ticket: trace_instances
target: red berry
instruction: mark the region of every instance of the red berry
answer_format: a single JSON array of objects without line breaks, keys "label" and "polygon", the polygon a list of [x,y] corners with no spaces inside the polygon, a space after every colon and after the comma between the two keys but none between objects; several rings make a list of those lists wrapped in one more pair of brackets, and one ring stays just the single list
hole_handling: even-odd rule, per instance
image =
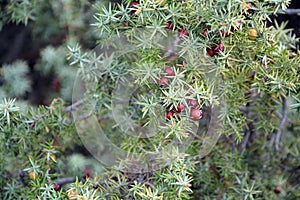
[{"label": "red berry", "polygon": [[56,191],[60,190],[60,185],[55,182],[54,181],[53,186],[54,190]]},{"label": "red berry", "polygon": [[175,111],[179,113],[183,111],[185,108],[184,104],[183,103],[179,103],[176,108]]},{"label": "red berry", "polygon": [[216,54],[215,53],[213,49],[209,47],[207,47],[206,50],[207,54],[212,57]]},{"label": "red berry", "polygon": [[280,187],[279,189],[278,187],[274,189],[274,192],[277,194],[281,193]]},{"label": "red berry", "polygon": [[138,7],[139,2],[138,1],[134,1],[130,3],[130,8],[132,9],[131,14],[132,15],[134,15],[135,14]]},{"label": "red berry", "polygon": [[194,108],[198,106],[198,101],[195,99],[191,99],[188,101],[188,105]]},{"label": "red berry", "polygon": [[130,8],[137,8],[139,3],[138,1],[134,1],[130,3]]},{"label": "red berry", "polygon": [[172,111],[167,111],[166,116],[167,120],[169,120],[175,116],[175,113]]},{"label": "red berry", "polygon": [[167,22],[166,27],[167,29],[172,31],[176,28],[175,27],[171,22]]},{"label": "red berry", "polygon": [[60,79],[59,78],[55,78],[53,81],[53,91],[58,92],[59,92],[60,88]]},{"label": "red berry", "polygon": [[192,108],[190,113],[190,117],[194,120],[200,120],[202,118],[202,114],[204,114],[201,112],[203,111],[195,108]]},{"label": "red berry", "polygon": [[188,31],[184,30],[186,29],[182,29],[178,31],[178,34],[179,38],[188,37],[189,35]]},{"label": "red berry", "polygon": [[225,33],[224,30],[222,30],[220,31],[222,36],[229,37],[230,35],[230,33],[226,31]]},{"label": "red berry", "polygon": [[160,87],[164,87],[168,85],[168,78],[164,77],[163,77],[158,80],[158,84]]},{"label": "red berry", "polygon": [[175,76],[175,72],[173,68],[171,67],[167,67],[165,70],[165,72],[167,75],[168,76]]},{"label": "red berry", "polygon": [[225,50],[225,46],[221,43],[218,44],[219,50],[223,52]]},{"label": "red berry", "polygon": [[213,51],[214,51],[214,54],[218,54],[220,51],[223,52],[225,48],[225,46],[220,42],[219,42],[216,47],[215,47]]},{"label": "red berry", "polygon": [[218,54],[220,50],[219,51],[219,47],[220,46],[216,45],[213,50],[214,52],[214,54]]},{"label": "red berry", "polygon": [[89,167],[87,166],[85,166],[84,171],[84,176],[85,178],[90,177],[90,173],[91,175],[90,171],[91,171]]},{"label": "red berry", "polygon": [[205,37],[208,35],[208,30],[206,29],[204,29],[202,33],[202,36]]}]

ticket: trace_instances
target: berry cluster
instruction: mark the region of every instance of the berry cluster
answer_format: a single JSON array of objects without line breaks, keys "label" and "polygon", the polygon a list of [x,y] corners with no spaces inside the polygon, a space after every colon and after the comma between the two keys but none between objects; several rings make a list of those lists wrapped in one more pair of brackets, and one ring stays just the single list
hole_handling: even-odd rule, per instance
[{"label": "berry cluster", "polygon": [[[226,49],[225,48],[224,44],[220,41],[214,41],[216,42],[211,42],[206,49],[207,54],[212,57],[219,54],[219,53],[224,51]],[[233,26],[230,31],[226,30],[225,26],[221,27],[221,30],[219,31],[219,35],[223,37],[229,37],[231,33],[237,30],[241,29],[242,22],[237,22],[234,28]],[[250,16],[254,13],[253,7],[252,3],[248,2],[248,3],[244,2],[241,6],[242,6],[242,11],[245,15]],[[133,15],[137,15],[139,11],[138,7],[139,3],[138,1],[134,1],[130,3],[130,8],[132,9],[131,14]],[[178,36],[181,40],[182,39],[189,36],[189,32],[185,29],[181,27],[178,31]],[[249,36],[250,40],[255,40],[258,34],[257,33],[256,29],[252,28],[249,31]],[[176,27],[169,20],[166,24],[166,29],[171,31],[175,31]],[[209,32],[209,28],[205,28],[202,32],[201,35],[204,39],[209,37],[208,36]],[[160,5],[163,6],[166,4],[166,0],[156,0],[155,2]],[[165,84],[166,79],[164,79],[162,84]],[[216,31],[213,31],[214,35],[216,34]],[[206,24],[205,22],[202,24]]]},{"label": "berry cluster", "polygon": [[174,117],[175,117],[176,113],[178,113],[182,112],[185,108],[184,104],[180,103],[179,103],[176,108],[172,110],[168,110],[166,113],[166,119],[169,120]]},{"label": "berry cluster", "polygon": [[[169,82],[168,76],[169,77],[174,76],[175,76],[175,73],[174,68],[170,67],[167,67],[164,72],[165,72],[166,76],[163,77],[158,80],[158,85],[163,88],[167,86]],[[167,75],[168,77],[166,77]]]},{"label": "berry cluster", "polygon": [[[188,102],[188,106],[192,107],[191,108],[190,115],[191,119],[196,120],[200,120],[202,117],[202,110],[198,109],[198,106],[203,104],[199,104],[198,100],[194,99],[189,99]],[[166,88],[169,83],[169,78],[176,75],[173,67],[166,67],[164,71],[164,72],[166,75],[158,80],[158,85],[162,88]],[[185,110],[185,105],[182,103],[178,103],[178,105],[174,108],[170,110],[171,109],[167,109],[166,115],[166,119],[169,120],[172,118],[176,116],[176,114],[180,113]]]},{"label": "berry cluster", "polygon": [[[183,37],[188,37],[189,35],[188,31],[186,29],[182,28],[178,30],[178,37],[181,39],[185,38]],[[174,31],[175,29],[174,23],[173,25],[172,23],[168,21],[166,24],[166,29],[170,31]]]},{"label": "berry cluster", "polygon": [[[191,108],[190,117],[194,120],[200,120],[202,118],[202,114],[203,114],[202,110],[198,109],[199,104],[200,105],[198,101],[199,100],[193,99],[189,99],[188,104]],[[202,103],[201,104],[202,106]]]},{"label": "berry cluster", "polygon": [[[202,110],[197,108],[199,104],[197,100],[193,99],[191,99],[188,101],[188,105],[191,107],[190,114],[190,118],[196,121],[201,119],[203,114]],[[177,113],[180,113],[185,110],[185,105],[183,103],[179,103],[175,108],[171,110],[167,110],[166,115],[166,119],[169,120],[174,117],[175,117]]]},{"label": "berry cluster", "polygon": [[[222,42],[217,40],[218,41],[210,42],[210,43],[206,49],[207,54],[212,57],[219,54],[219,53],[224,51],[225,49],[225,47],[223,43]],[[237,30],[240,30],[241,28],[241,24],[242,23],[238,22],[235,28],[231,28],[231,30],[230,31],[226,30],[225,25],[222,26],[220,31],[219,32],[215,31],[212,31],[214,36],[217,34],[222,37],[229,37],[231,33]],[[204,38],[202,39],[207,39],[211,40],[211,38],[209,38],[209,30],[210,29],[206,28],[202,31],[201,36]],[[218,36],[217,38],[219,38]]]},{"label": "berry cluster", "polygon": [[220,41],[218,44],[212,47],[207,47],[206,50],[207,54],[212,57],[220,53],[221,51],[222,53],[225,49],[225,47]]},{"label": "berry cluster", "polygon": [[[211,28],[207,26],[205,22],[203,24],[205,28],[200,34],[204,40],[209,41],[206,50],[207,55],[213,57],[220,54],[220,53],[225,51],[225,47],[220,38],[228,37],[236,31],[241,30],[242,26],[242,22],[238,21],[230,30],[226,29],[226,25],[222,25],[219,31],[215,30],[211,30]],[[202,118],[202,110],[197,108],[198,104],[198,101],[194,99],[189,99],[187,105],[191,106],[190,115],[191,119],[198,120]],[[171,77],[176,75],[173,67],[167,67],[164,71],[165,76],[161,77],[158,81],[158,85],[162,88],[166,88],[168,85]],[[169,31],[178,31],[178,36],[181,40],[185,37],[189,37],[189,32],[183,27],[178,28],[170,21],[166,21],[166,29]],[[174,117],[185,109],[185,105],[183,103],[179,103],[176,108],[172,109],[167,109],[166,115],[167,121]],[[130,3],[131,15],[137,15],[140,8],[138,1],[134,1]],[[241,5],[243,7],[242,11],[248,16],[253,13],[252,3],[246,3]],[[251,28],[249,31],[249,38],[254,41],[258,35],[258,34],[255,28]],[[166,2],[163,0],[156,0],[157,5],[164,6]],[[215,37],[217,33],[219,37]]]}]

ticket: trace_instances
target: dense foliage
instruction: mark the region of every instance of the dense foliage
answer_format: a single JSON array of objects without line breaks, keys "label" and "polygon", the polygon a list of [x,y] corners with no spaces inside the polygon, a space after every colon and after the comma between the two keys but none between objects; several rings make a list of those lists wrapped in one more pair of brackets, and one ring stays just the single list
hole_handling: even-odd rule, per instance
[{"label": "dense foliage", "polygon": [[[284,199],[300,199],[299,179],[300,175],[300,144],[299,137],[300,81],[299,52],[295,45],[297,40],[292,31],[285,28],[285,24],[271,23],[270,17],[287,8],[289,0],[244,1],[238,0],[217,1],[213,0],[194,1],[146,0],[103,4],[83,1],[48,1],[44,4],[39,4],[35,1],[8,1],[1,9],[3,17],[1,23],[16,22],[29,23],[37,37],[47,38],[47,34],[61,34],[60,28],[67,26],[66,39],[58,47],[47,46],[40,52],[40,57],[34,66],[42,75],[54,77],[50,98],[56,97],[47,106],[33,107],[21,98],[32,88],[26,75],[30,72],[25,61],[4,64],[1,69],[0,108],[0,199],[7,199]],[[47,15],[56,17],[45,30],[47,22]],[[92,12],[94,17],[92,21],[86,19]],[[153,133],[145,132],[147,126]],[[93,40],[95,48],[89,48]],[[120,147],[116,152],[115,146]]]}]

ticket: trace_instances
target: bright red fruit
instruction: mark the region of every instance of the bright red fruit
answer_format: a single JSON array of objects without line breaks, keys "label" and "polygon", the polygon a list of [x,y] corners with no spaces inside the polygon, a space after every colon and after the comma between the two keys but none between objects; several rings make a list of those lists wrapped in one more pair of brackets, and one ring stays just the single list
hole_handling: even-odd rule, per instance
[{"label": "bright red fruit", "polygon": [[54,181],[53,186],[54,190],[56,191],[60,190],[60,185],[55,182]]},{"label": "bright red fruit", "polygon": [[184,30],[186,29],[182,29],[178,31],[178,34],[179,38],[188,37],[189,35],[188,31]]},{"label": "bright red fruit", "polygon": [[175,113],[172,111],[167,111],[166,116],[167,120],[169,120],[175,116]]},{"label": "bright red fruit", "polygon": [[165,73],[168,75],[166,76],[175,76],[175,73],[174,68],[170,67],[168,67],[165,69]]},{"label": "bright red fruit", "polygon": [[226,31],[226,32],[223,30],[221,30],[221,35],[227,37],[231,36],[230,35],[230,33]]},{"label": "bright red fruit", "polygon": [[214,54],[218,54],[221,50],[222,53],[225,49],[225,47],[220,41],[216,46],[213,51],[214,51]]},{"label": "bright red fruit", "polygon": [[202,118],[202,114],[203,114],[202,110],[196,109],[197,108],[192,108],[190,113],[190,117],[194,120],[200,120]]},{"label": "bright red fruit", "polygon": [[132,8],[131,15],[134,15],[135,14],[138,7],[139,2],[138,1],[134,1],[130,3],[130,8]]},{"label": "bright red fruit", "polygon": [[158,80],[158,84],[160,87],[164,87],[168,85],[168,80],[169,82],[168,78],[164,77],[163,77]]},{"label": "bright red fruit", "polygon": [[209,47],[207,47],[206,50],[207,54],[212,57],[216,54],[215,53],[213,49]]},{"label": "bright red fruit", "polygon": [[280,187],[279,189],[278,187],[274,189],[274,192],[277,194],[281,193]]},{"label": "bright red fruit", "polygon": [[178,112],[182,112],[185,108],[184,104],[183,103],[179,103],[176,108],[175,111]]},{"label": "bright red fruit", "polygon": [[218,44],[219,50],[223,52],[225,50],[225,46],[221,43]]},{"label": "bright red fruit", "polygon": [[134,1],[130,3],[130,8],[137,8],[139,3],[138,1]]},{"label": "bright red fruit", "polygon": [[188,105],[194,108],[198,106],[198,101],[195,99],[191,99],[188,101]]}]

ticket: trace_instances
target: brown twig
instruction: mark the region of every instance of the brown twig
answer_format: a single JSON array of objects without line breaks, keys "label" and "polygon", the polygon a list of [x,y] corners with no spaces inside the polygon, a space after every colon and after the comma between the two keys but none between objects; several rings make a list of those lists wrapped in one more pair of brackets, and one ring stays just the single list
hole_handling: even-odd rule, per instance
[{"label": "brown twig", "polygon": [[57,184],[61,186],[64,185],[72,183],[76,181],[76,178],[72,177],[63,177],[65,178],[60,178],[55,181]]},{"label": "brown twig", "polygon": [[242,149],[245,149],[248,143],[250,137],[251,131],[248,130],[248,128],[245,128],[244,132],[246,132],[246,135],[244,136],[242,144],[241,143]]},{"label": "brown twig", "polygon": [[[277,111],[275,112],[275,116],[279,118],[281,120],[283,117],[281,113]],[[286,122],[291,123],[293,123],[291,120],[287,118],[286,121]]]},{"label": "brown twig", "polygon": [[77,109],[77,107],[81,105],[86,102],[86,99],[81,99],[83,100],[78,101],[73,104],[70,105],[70,106],[63,108],[63,111],[70,112]]},{"label": "brown twig", "polygon": [[[78,101],[73,104],[62,109],[63,111],[67,112],[71,112],[77,110],[77,108],[87,101],[86,97],[85,99],[83,99],[79,101]],[[84,120],[90,117],[93,113],[91,112],[89,113],[83,114],[77,117],[78,120]],[[111,113],[107,113],[100,117],[100,121],[108,118],[112,117],[112,113],[110,112]]]},{"label": "brown twig", "polygon": [[243,128],[244,130],[245,136],[243,137],[243,141],[241,145],[242,149],[245,149],[247,146],[250,140],[257,135],[256,128],[254,124],[252,119],[254,118],[253,114],[253,110],[252,113],[250,108],[255,100],[257,93],[255,92],[250,92],[249,96],[251,100],[246,106],[240,106],[239,109],[247,119],[246,124],[248,125]]},{"label": "brown twig", "polygon": [[287,120],[288,111],[287,107],[286,98],[284,97],[282,97],[282,118],[280,120],[279,126],[276,134],[275,143],[275,150],[278,151],[279,149],[280,138],[282,134],[284,127],[285,124]]}]

